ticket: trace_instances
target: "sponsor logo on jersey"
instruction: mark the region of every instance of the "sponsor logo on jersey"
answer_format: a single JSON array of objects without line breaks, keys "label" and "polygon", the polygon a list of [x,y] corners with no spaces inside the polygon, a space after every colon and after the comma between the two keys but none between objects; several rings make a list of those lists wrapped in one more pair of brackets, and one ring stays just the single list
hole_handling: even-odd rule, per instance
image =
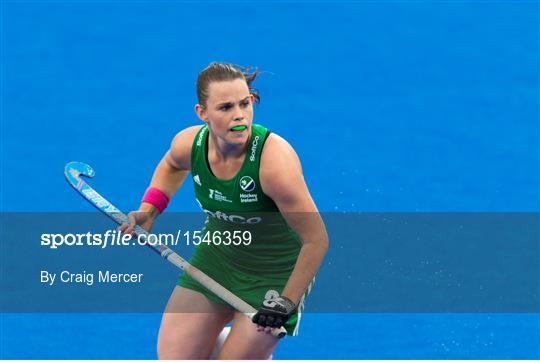
[{"label": "sponsor logo on jersey", "polygon": [[197,175],[193,176],[193,178],[194,182],[200,186],[202,186],[202,183],[201,183],[199,175]]},{"label": "sponsor logo on jersey", "polygon": [[248,194],[242,194],[241,192],[240,197],[240,202],[242,203],[246,203],[257,202],[258,200],[258,196],[259,195],[250,193]]},{"label": "sponsor logo on jersey", "polygon": [[246,218],[242,216],[236,215],[230,215],[218,210],[214,212],[203,208],[199,200],[197,198],[197,202],[203,211],[210,217],[216,218],[216,219],[225,221],[238,224],[257,224],[261,222],[262,218],[257,216]]},{"label": "sponsor logo on jersey", "polygon": [[201,132],[199,134],[196,145],[199,146],[201,146],[203,138],[206,132],[206,128],[203,128]]},{"label": "sponsor logo on jersey", "polygon": [[251,162],[255,161],[255,155],[257,148],[258,144],[259,136],[255,136],[252,143],[251,152],[250,158],[249,158]]},{"label": "sponsor logo on jersey", "polygon": [[209,198],[217,201],[224,202],[231,202],[233,201],[229,199],[219,191],[218,190],[210,189],[209,190]]},{"label": "sponsor logo on jersey", "polygon": [[240,186],[242,190],[246,192],[250,192],[254,190],[256,185],[255,181],[249,176],[243,176],[240,180]]}]

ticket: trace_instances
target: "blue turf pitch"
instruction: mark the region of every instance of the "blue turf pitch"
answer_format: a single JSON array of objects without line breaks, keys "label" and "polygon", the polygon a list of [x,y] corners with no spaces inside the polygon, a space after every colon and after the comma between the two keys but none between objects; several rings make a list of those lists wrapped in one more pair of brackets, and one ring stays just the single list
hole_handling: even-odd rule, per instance
[{"label": "blue turf pitch", "polygon": [[[507,359],[521,359],[538,358],[538,316],[526,315],[478,315],[444,314],[434,315],[396,314],[312,314],[304,317],[299,337],[283,339],[273,356],[277,359]],[[3,359],[23,358],[28,359],[156,359],[155,346],[160,318],[159,314],[79,315],[40,315],[4,315]]]},{"label": "blue turf pitch", "polygon": [[[263,97],[254,119],[289,140],[301,158],[308,187],[321,211],[420,211],[506,212],[539,211],[539,125],[538,120],[539,2],[482,1],[432,2],[210,2],[2,1],[1,211],[90,211],[89,207],[69,189],[62,176],[64,163],[73,160],[87,161],[98,172],[91,184],[126,211],[135,208],[155,166],[178,130],[198,122],[193,114],[195,74],[212,60],[259,66],[264,71],[256,83]],[[540,358],[539,314],[312,314],[305,316],[299,338],[283,340],[275,354],[275,358],[476,358]],[[154,358],[159,315],[2,314],[1,318],[1,358]],[[169,208],[174,211],[198,210],[190,183],[180,191]],[[1,270],[3,279],[13,271]]]}]

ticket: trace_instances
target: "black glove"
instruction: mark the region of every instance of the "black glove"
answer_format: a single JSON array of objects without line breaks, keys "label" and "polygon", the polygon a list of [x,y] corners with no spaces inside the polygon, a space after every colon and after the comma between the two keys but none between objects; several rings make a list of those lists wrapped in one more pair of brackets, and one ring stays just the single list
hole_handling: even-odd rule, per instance
[{"label": "black glove", "polygon": [[291,300],[286,297],[277,297],[279,298],[266,299],[263,301],[263,305],[253,317],[252,321],[257,324],[264,327],[280,328],[296,311],[297,307]]}]

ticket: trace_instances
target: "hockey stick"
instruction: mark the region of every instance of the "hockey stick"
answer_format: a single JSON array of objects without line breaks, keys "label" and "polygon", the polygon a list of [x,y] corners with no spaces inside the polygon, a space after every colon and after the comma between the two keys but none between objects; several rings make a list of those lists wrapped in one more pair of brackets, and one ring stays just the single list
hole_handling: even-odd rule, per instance
[{"label": "hockey stick", "polygon": [[[257,311],[250,305],[219,284],[214,280],[198,269],[190,264],[167,246],[159,243],[147,243],[145,244],[164,258],[188,274],[202,285],[211,291],[238,311],[240,311],[251,319]],[[68,182],[88,201],[99,210],[104,213],[120,225],[129,223],[128,217],[88,185],[80,176],[94,177],[95,173],[90,165],[80,162],[69,162],[65,167],[64,174]],[[146,239],[149,233],[137,224],[133,230],[137,237]],[[281,338],[286,335],[286,331],[282,326],[281,328],[272,330],[272,334],[277,338]]]}]

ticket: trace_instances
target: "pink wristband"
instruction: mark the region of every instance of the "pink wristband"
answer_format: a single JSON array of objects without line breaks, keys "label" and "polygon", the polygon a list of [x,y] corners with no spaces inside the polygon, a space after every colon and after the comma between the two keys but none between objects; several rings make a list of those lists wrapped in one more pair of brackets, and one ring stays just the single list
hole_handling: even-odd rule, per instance
[{"label": "pink wristband", "polygon": [[148,203],[154,206],[161,214],[165,210],[168,205],[170,199],[167,195],[157,188],[153,187],[149,187],[146,191],[142,199],[142,202]]}]

